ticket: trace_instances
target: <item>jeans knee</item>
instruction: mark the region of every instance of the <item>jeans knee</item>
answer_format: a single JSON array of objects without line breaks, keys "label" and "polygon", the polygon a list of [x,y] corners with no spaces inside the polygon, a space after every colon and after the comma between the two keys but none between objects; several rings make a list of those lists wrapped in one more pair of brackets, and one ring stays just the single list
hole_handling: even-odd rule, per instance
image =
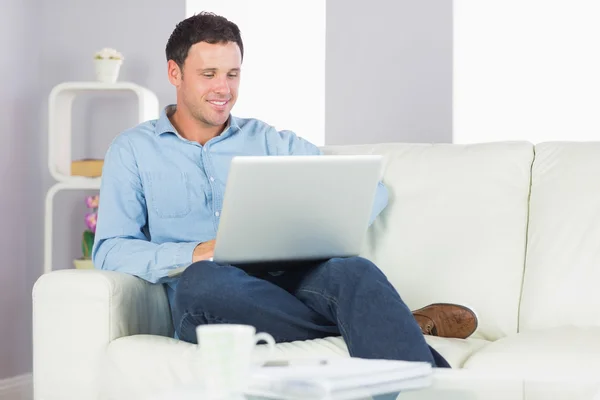
[{"label": "jeans knee", "polygon": [[351,281],[362,280],[368,277],[382,278],[383,275],[379,268],[371,261],[363,257],[355,256],[357,257],[339,258],[333,259],[324,265],[328,270],[327,272],[334,278],[346,281],[351,280]]},{"label": "jeans knee", "polygon": [[183,273],[179,279],[175,293],[175,308],[181,314],[185,313],[192,309],[196,310],[200,305],[203,309],[212,308],[211,304],[218,304],[225,299],[225,295],[233,289],[230,286],[234,284],[235,280],[235,274],[243,271],[231,266],[222,266],[210,261],[200,261],[189,266]]}]

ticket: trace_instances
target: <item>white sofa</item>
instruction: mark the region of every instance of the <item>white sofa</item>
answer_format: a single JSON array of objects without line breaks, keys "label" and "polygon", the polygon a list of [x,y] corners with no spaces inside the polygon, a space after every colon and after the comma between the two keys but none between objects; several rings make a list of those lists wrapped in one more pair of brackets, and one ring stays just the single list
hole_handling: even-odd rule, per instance
[{"label": "white sofa", "polygon": [[[390,192],[390,204],[368,231],[363,253],[384,271],[412,310],[434,302],[464,303],[474,308],[481,320],[477,332],[467,340],[428,337],[428,341],[446,357],[453,367],[523,377],[578,377],[597,374],[600,363],[600,143],[545,143],[534,146],[525,142],[464,145],[438,144],[388,144],[324,147],[326,154],[385,154],[383,179]],[[164,288],[118,272],[63,270],[41,276],[33,289],[34,388],[36,399],[142,398],[156,390],[192,379],[194,346],[172,338],[173,329]],[[342,338],[278,344],[279,355],[297,357],[311,356],[348,357]]]}]

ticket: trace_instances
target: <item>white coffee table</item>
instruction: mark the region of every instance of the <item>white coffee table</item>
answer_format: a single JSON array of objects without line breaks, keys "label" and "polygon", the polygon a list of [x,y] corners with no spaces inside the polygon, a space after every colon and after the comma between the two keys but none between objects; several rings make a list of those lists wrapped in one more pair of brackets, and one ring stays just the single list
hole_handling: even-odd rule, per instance
[{"label": "white coffee table", "polygon": [[[431,385],[424,389],[395,392],[369,397],[363,393],[353,399],[396,400],[600,400],[600,373],[597,379],[578,379],[571,377],[560,379],[555,378],[547,379],[524,380],[509,376],[500,376],[489,373],[478,373],[465,370],[435,370]],[[209,400],[198,387],[182,387],[151,400],[195,400],[200,399]],[[244,398],[235,400],[269,400],[266,397],[247,396]],[[318,400],[337,400],[334,398],[324,398]]]}]

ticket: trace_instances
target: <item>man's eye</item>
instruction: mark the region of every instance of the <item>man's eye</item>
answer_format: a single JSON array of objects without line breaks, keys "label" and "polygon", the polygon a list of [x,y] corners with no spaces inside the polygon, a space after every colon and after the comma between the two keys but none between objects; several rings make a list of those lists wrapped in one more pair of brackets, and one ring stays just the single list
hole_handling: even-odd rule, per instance
[{"label": "man's eye", "polygon": [[230,78],[234,78],[238,76],[238,74],[230,74],[228,75]]},{"label": "man's eye", "polygon": [[203,74],[204,77],[210,78],[214,77],[214,74]]}]

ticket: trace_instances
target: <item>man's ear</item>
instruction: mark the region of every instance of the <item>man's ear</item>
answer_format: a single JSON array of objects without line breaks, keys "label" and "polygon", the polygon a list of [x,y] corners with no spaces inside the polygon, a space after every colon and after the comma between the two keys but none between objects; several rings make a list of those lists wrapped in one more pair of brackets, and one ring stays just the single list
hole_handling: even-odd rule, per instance
[{"label": "man's ear", "polygon": [[176,87],[180,85],[183,78],[183,72],[182,70],[176,62],[172,60],[168,60],[168,78],[172,85],[176,86]]}]

